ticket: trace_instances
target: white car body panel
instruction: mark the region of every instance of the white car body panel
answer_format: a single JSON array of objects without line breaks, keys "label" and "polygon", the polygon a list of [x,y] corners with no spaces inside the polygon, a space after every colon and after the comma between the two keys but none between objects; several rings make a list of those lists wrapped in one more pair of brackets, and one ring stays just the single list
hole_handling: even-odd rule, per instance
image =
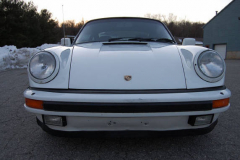
[{"label": "white car body panel", "polygon": [[80,112],[61,112],[51,111],[47,111],[31,108],[27,106],[24,104],[25,109],[30,112],[37,114],[46,115],[67,116],[82,117],[102,117],[100,118],[107,117],[111,117],[109,118],[118,117],[129,117],[127,118],[136,117],[134,118],[141,117],[171,117],[184,116],[201,115],[212,114],[216,114],[224,112],[230,108],[230,104],[227,106],[223,108],[216,109],[208,111],[201,111],[183,112],[167,112],[149,113],[98,113]]},{"label": "white car body panel", "polygon": [[[59,46],[61,47],[55,47],[47,49],[44,50],[50,52],[53,54],[57,55],[60,62],[60,68],[58,72],[58,73],[54,79],[47,83],[41,84],[35,82],[29,77],[29,81],[30,87],[41,88],[53,88],[64,89],[68,89],[69,78],[70,62],[71,64],[72,47],[65,47]],[[29,72],[28,74],[30,74]]]},{"label": "white car body panel", "polygon": [[[68,131],[113,131],[140,130],[163,131],[172,130],[189,129],[204,128],[210,126],[210,124],[206,125],[196,126],[192,126],[187,123],[189,116],[214,114],[214,118],[212,122],[215,122],[218,118],[219,114],[229,109],[230,103],[228,106],[221,108],[204,111],[171,112],[145,113],[104,113],[70,112],[46,111],[44,110],[31,108],[25,105],[25,109],[30,112],[35,113],[40,121],[43,122],[42,115],[49,115],[66,116],[68,124],[67,126],[63,127],[48,125],[48,127],[55,130]],[[148,94],[91,94],[69,93],[61,93],[40,91],[28,89],[24,93],[25,98],[47,101],[72,102],[90,102],[88,103],[97,102],[103,102],[107,103],[111,102],[116,103],[132,103],[137,102],[142,103],[147,102],[151,103],[156,102],[182,102],[205,101],[209,101],[227,98],[231,96],[231,92],[227,89],[219,90],[215,91],[199,92],[176,93]]]},{"label": "white car body panel", "polygon": [[96,94],[92,93],[88,94],[74,93],[66,93],[48,92],[28,89],[23,93],[26,98],[39,100],[46,101],[50,101],[71,102],[104,102],[108,103],[109,102],[124,103],[145,102],[179,102],[205,101],[209,101],[227,98],[231,96],[231,92],[228,89],[215,91],[199,92],[174,93],[170,93],[150,94]]},{"label": "white car body panel", "polygon": [[[187,123],[189,118],[189,114],[178,116],[173,113],[169,116],[164,116],[155,114],[154,116],[151,114],[145,113],[143,117],[136,114],[131,114],[128,116],[119,116],[115,114],[111,114],[111,116],[105,116],[104,114],[100,116],[86,116],[87,114],[82,115],[78,116],[67,116],[68,125],[64,127],[54,126],[49,124],[48,127],[55,130],[68,131],[132,131],[136,130],[141,131],[169,131],[173,130],[192,129],[204,128],[210,126],[210,124],[198,126],[192,126]],[[219,113],[214,113],[213,123],[218,119],[220,112],[226,111],[222,109],[218,109]],[[41,114],[45,114],[40,112],[39,114],[36,114],[38,119],[43,122]],[[200,115],[196,111],[194,115]],[[64,111],[65,115],[68,113]],[[32,112],[32,110],[26,110]],[[208,112],[204,114],[209,114]]]},{"label": "white car body panel", "polygon": [[[38,88],[73,89],[186,89],[191,89],[224,86],[225,76],[219,81],[214,83],[210,83],[200,78],[197,74],[194,68],[194,59],[196,55],[203,51],[207,50],[207,48],[195,46],[177,46],[151,42],[146,45],[136,45],[125,48],[125,45],[106,46],[102,47],[102,43],[93,43],[83,44],[79,46],[71,47],[54,47],[45,50],[57,55],[60,61],[60,68],[56,77],[50,82],[43,84],[36,83],[30,77],[29,79],[30,87]],[[132,80],[128,82],[124,80],[125,75],[132,75]],[[159,68],[159,70],[154,70],[154,68]],[[147,71],[151,69],[151,73]],[[71,59],[73,60],[71,65]]]},{"label": "white car body panel", "polygon": [[225,81],[225,76],[223,76],[223,78],[217,82],[211,83],[204,80],[199,77],[196,72],[193,65],[194,65],[194,59],[196,55],[204,51],[208,50],[208,48],[201,47],[197,46],[178,46],[180,54],[182,59],[182,63],[184,70],[186,80],[187,88],[188,89],[205,88],[212,87],[223,86]]},{"label": "white car body panel", "polygon": [[[35,113],[39,121],[43,122],[42,115],[47,115],[66,116],[68,125],[64,127],[50,125],[46,125],[50,128],[54,130],[65,131],[129,131],[133,130],[146,131],[167,131],[174,130],[191,129],[204,128],[210,126],[210,124],[198,126],[192,126],[187,123],[190,116],[199,115],[205,115],[214,114],[214,119],[213,117],[212,123],[218,119],[219,114],[229,109],[230,105],[229,103],[228,106],[221,108],[204,111],[171,112],[143,113],[108,113],[72,112],[46,111],[44,110],[31,108],[25,105],[25,109],[30,112]],[[208,101],[222,99],[227,98],[231,96],[231,92],[227,89],[219,90],[215,91],[201,92],[173,93],[152,94],[90,94],[68,93],[61,93],[40,91],[28,89],[23,93],[26,98],[45,101],[74,102],[90,102],[88,103],[97,102],[102,102],[107,103],[111,102],[116,103],[132,103],[137,102],[142,103],[147,102],[151,103],[156,102],[183,102],[204,101]]]},{"label": "white car body panel", "polygon": [[[103,45],[100,43],[92,43],[92,47],[82,45],[74,47],[72,58],[69,87],[71,89],[185,89],[186,87],[184,75],[180,57],[176,45],[167,45],[157,48],[151,48],[151,43],[121,44],[114,44],[114,43]],[[124,75],[132,75],[132,80],[130,81],[124,80]]]}]

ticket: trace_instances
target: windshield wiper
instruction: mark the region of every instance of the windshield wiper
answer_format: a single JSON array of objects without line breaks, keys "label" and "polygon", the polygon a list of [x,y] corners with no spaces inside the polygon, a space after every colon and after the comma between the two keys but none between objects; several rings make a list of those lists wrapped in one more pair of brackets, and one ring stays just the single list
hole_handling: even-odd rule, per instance
[{"label": "windshield wiper", "polygon": [[143,41],[147,41],[160,42],[169,42],[173,43],[175,42],[171,39],[163,38],[156,39],[158,38],[133,38],[131,39],[127,39],[130,41],[141,41],[139,42]]},{"label": "windshield wiper", "polygon": [[114,41],[119,41],[117,40],[126,41],[141,41],[139,42],[143,41],[147,41],[158,42],[169,42],[174,43],[174,40],[165,38],[158,38],[160,39],[156,38],[135,38],[123,37],[120,37],[116,38],[111,38],[108,40],[109,42]]},{"label": "windshield wiper", "polygon": [[126,37],[119,37],[117,38],[111,38],[108,40],[109,42],[114,41],[120,40],[123,41],[127,41],[132,38]]},{"label": "windshield wiper", "polygon": [[171,39],[163,38],[159,38],[161,39],[156,39],[156,41],[161,42],[165,42],[163,41],[168,42],[175,43],[175,41]]},{"label": "windshield wiper", "polygon": [[100,41],[83,41],[85,42],[75,43],[73,44],[80,44],[87,43],[98,42],[102,42]]}]

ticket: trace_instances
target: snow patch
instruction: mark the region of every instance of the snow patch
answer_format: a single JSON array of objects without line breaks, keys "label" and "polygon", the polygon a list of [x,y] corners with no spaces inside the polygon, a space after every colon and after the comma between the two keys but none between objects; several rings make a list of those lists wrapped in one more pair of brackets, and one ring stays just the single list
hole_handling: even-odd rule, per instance
[{"label": "snow patch", "polygon": [[17,47],[12,45],[8,46],[7,45],[2,47],[0,47],[0,71],[3,70],[10,69],[23,68],[27,68],[27,65],[30,58],[35,54],[41,50],[52,47],[59,46],[58,44],[44,44],[35,48],[23,48],[17,49]]}]

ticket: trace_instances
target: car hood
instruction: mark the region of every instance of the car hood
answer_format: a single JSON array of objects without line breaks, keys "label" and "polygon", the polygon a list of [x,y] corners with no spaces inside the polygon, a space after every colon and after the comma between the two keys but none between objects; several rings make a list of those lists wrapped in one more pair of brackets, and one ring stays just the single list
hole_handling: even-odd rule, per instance
[{"label": "car hood", "polygon": [[[126,90],[153,89],[186,89],[185,78],[180,55],[179,54],[177,46],[165,43],[138,43],[134,42],[122,43],[117,42],[111,43],[103,43],[98,42],[94,43],[88,43],[74,46],[73,50],[69,81],[69,89],[103,89]],[[126,76],[130,76],[132,79],[125,79]]]}]

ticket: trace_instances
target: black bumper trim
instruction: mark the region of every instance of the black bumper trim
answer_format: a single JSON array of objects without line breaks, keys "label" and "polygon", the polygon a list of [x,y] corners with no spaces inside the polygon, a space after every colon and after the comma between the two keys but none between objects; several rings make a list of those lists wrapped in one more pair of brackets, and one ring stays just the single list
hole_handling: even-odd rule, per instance
[{"label": "black bumper trim", "polygon": [[204,128],[192,129],[175,130],[171,131],[63,131],[55,130],[50,128],[46,125],[41,122],[41,121],[37,119],[37,122],[40,127],[46,132],[54,136],[67,137],[95,137],[93,138],[102,137],[110,138],[113,137],[136,137],[134,138],[141,137],[152,137],[171,136],[178,136],[201,135],[206,134],[210,132],[214,129],[218,122],[218,119],[209,126]]},{"label": "black bumper trim", "polygon": [[29,89],[39,91],[51,92],[60,93],[69,93],[88,94],[158,94],[175,93],[179,93],[198,92],[202,92],[211,91],[222,90],[226,89],[226,86],[220,86],[218,87],[203,88],[195,89],[160,89],[142,90],[117,90],[99,89],[57,89],[39,88],[29,87]]},{"label": "black bumper trim", "polygon": [[78,112],[99,113],[148,113],[169,112],[177,112],[196,111],[207,111],[212,109],[212,101],[187,102],[167,102],[145,103],[104,103],[76,102],[59,102],[45,101],[44,100],[43,105],[44,110],[49,111],[70,112]]}]

